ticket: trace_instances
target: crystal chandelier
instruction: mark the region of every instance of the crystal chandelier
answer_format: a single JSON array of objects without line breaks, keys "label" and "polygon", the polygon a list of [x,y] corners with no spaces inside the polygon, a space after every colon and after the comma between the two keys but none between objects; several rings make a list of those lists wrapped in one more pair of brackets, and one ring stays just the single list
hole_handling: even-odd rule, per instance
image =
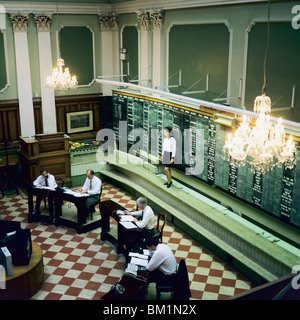
[{"label": "crystal chandelier", "polygon": [[250,128],[246,115],[243,116],[243,120],[239,128],[232,134],[228,134],[228,139],[223,147],[223,159],[229,160],[233,165],[244,166],[247,162],[250,163],[252,172],[259,171],[263,173],[272,169],[276,166],[280,167],[284,164],[286,169],[292,169],[295,162],[295,156],[296,150],[292,135],[291,134],[286,142],[286,136],[284,128],[282,124],[282,119],[280,118],[277,125],[273,126],[270,122],[270,116],[267,114],[271,112],[271,99],[266,94],[267,81],[266,78],[266,62],[269,44],[270,0],[269,0],[268,13],[268,22],[267,45],[264,63],[264,82],[262,90],[262,95],[257,97],[254,102],[254,112],[258,112],[259,116],[254,127]]},{"label": "crystal chandelier", "polygon": [[76,89],[78,82],[76,76],[71,76],[69,69],[70,68],[65,68],[63,72],[64,60],[60,58],[57,61],[57,67],[53,69],[52,76],[48,76],[46,82],[46,86],[49,88],[63,92],[69,89]]},{"label": "crystal chandelier", "polygon": [[75,75],[71,76],[69,69],[70,68],[65,68],[63,71],[63,66],[65,65],[64,61],[61,57],[60,50],[60,39],[58,29],[59,24],[58,21],[58,2],[57,4],[57,30],[59,42],[58,45],[59,53],[59,57],[57,60],[57,67],[53,69],[52,74],[52,75],[47,77],[46,82],[46,87],[56,90],[59,90],[60,92],[64,92],[69,89],[76,89],[78,84],[77,78]]}]

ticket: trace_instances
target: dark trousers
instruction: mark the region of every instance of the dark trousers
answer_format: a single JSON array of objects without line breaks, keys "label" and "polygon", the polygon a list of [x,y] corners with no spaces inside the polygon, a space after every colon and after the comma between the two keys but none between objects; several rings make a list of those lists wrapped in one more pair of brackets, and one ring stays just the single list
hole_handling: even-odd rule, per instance
[{"label": "dark trousers", "polygon": [[[48,198],[48,202],[49,208],[50,217],[54,218],[53,217],[53,207],[54,199],[52,195],[50,195],[46,198]],[[44,197],[38,196],[36,197],[35,212],[38,214],[40,214],[40,207],[41,201],[45,199]]]},{"label": "dark trousers", "polygon": [[98,194],[96,195],[91,195],[87,198],[86,203],[86,214],[88,215],[89,213],[94,211],[94,206],[99,203],[100,199],[100,195]]},{"label": "dark trousers", "polygon": [[166,275],[162,272],[159,270],[157,269],[153,271],[150,271],[148,276],[147,278],[147,282],[148,284],[154,282],[154,283],[158,283],[160,285],[170,285],[175,283],[176,274]]}]

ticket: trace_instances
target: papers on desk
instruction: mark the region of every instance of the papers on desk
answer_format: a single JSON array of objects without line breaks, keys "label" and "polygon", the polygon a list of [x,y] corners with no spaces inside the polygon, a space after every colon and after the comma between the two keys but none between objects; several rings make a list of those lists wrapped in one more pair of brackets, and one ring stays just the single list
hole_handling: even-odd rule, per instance
[{"label": "papers on desk", "polygon": [[129,252],[129,256],[132,257],[134,257],[145,260],[148,260],[148,256],[146,255],[141,254],[134,252]]},{"label": "papers on desk", "polygon": [[133,229],[138,227],[133,223],[129,221],[120,221],[119,223],[125,227],[127,229]]},{"label": "papers on desk", "polygon": [[40,186],[34,188],[40,189],[43,189],[55,191],[55,188],[52,188],[47,186],[43,186],[39,187]]},{"label": "papers on desk", "polygon": [[148,263],[148,260],[138,258],[134,257],[131,258],[131,263],[135,264],[139,266],[144,266],[145,268]]},{"label": "papers on desk", "polygon": [[134,217],[133,217],[130,215],[124,215],[120,217],[120,221],[124,222],[127,221],[132,221],[130,222],[134,221]]},{"label": "papers on desk", "polygon": [[120,210],[117,210],[116,214],[117,213],[119,215],[124,215],[124,211]]},{"label": "papers on desk", "polygon": [[72,195],[74,196],[77,197],[86,197],[90,195],[86,193],[84,194],[68,189],[69,190],[67,190],[63,193]]}]

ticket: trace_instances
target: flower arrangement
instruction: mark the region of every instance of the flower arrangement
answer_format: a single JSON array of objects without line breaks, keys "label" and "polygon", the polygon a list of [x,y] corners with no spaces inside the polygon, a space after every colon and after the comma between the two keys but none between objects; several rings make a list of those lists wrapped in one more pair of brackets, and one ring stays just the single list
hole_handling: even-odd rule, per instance
[{"label": "flower arrangement", "polygon": [[80,146],[84,146],[86,144],[77,142],[69,141],[71,151],[72,150],[73,150],[80,147]]}]

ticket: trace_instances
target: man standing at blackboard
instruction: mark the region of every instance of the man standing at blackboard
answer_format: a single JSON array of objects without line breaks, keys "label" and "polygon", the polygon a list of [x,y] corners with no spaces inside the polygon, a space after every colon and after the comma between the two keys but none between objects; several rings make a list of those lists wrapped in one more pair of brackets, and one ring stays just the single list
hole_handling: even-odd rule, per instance
[{"label": "man standing at blackboard", "polygon": [[165,127],[163,132],[165,137],[163,141],[162,148],[162,152],[161,161],[165,166],[165,171],[167,179],[167,181],[165,184],[169,189],[172,184],[171,169],[174,165],[174,161],[176,150],[176,141],[174,137],[172,135],[172,128],[168,127]]}]

